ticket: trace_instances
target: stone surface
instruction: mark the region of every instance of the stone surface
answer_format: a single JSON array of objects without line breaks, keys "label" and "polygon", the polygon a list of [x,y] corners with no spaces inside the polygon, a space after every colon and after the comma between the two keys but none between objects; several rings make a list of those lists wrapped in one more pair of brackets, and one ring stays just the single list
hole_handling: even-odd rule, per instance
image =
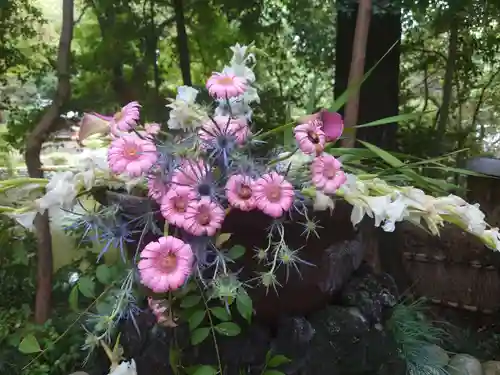
[{"label": "stone surface", "polygon": [[483,375],[500,375],[500,361],[489,361],[482,364],[483,371]]},{"label": "stone surface", "polygon": [[481,364],[478,359],[474,357],[467,354],[458,354],[452,357],[448,365],[447,370],[450,375],[484,375],[483,370]]},{"label": "stone surface", "polygon": [[314,375],[330,374],[331,375],[377,373],[385,365],[396,361],[397,354],[395,345],[390,336],[380,328],[370,324],[357,309],[351,307],[329,306],[324,310],[315,314],[311,318],[311,324],[315,332],[311,342],[307,366],[307,375]]}]

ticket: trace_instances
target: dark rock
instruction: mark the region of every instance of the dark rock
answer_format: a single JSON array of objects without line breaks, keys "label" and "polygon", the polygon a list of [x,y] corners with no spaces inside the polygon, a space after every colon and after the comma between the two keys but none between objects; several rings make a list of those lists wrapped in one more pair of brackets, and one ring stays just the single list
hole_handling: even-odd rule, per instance
[{"label": "dark rock", "polygon": [[315,333],[311,341],[306,374],[311,375],[320,375],[327,374],[334,375],[376,373],[381,369],[383,364],[394,362],[397,357],[395,344],[389,334],[379,327],[373,326],[366,320],[356,308],[350,307],[330,306],[311,317],[310,321]]},{"label": "dark rock", "polygon": [[358,308],[360,312],[370,324],[380,324],[384,318],[383,314],[388,307],[392,307],[398,302],[398,295],[397,288],[393,279],[389,274],[374,274],[367,265],[363,265],[358,271],[356,275],[352,278],[342,290],[341,297],[343,305],[354,306]]}]

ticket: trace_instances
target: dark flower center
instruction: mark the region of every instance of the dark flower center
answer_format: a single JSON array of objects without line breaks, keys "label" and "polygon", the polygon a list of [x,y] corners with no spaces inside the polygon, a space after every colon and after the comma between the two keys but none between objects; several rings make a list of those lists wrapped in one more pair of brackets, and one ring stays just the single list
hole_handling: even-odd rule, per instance
[{"label": "dark flower center", "polygon": [[211,186],[207,183],[203,183],[198,186],[198,193],[202,196],[210,196],[212,191]]},{"label": "dark flower center", "polygon": [[319,136],[318,136],[316,132],[310,131],[308,133],[308,137],[311,142],[316,144],[320,142]]},{"label": "dark flower center", "polygon": [[238,194],[241,199],[245,199],[245,200],[249,199],[252,195],[252,191],[250,187],[249,186],[245,184],[241,184]]}]

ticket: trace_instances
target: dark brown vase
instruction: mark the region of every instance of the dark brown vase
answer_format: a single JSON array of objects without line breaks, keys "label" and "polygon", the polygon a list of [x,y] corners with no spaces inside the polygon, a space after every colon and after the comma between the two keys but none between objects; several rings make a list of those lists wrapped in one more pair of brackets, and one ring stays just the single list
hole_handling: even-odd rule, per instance
[{"label": "dark brown vase", "polygon": [[[364,250],[369,246],[373,246],[373,226],[363,225],[356,229],[352,225],[350,220],[351,206],[342,201],[338,201],[332,213],[330,211],[310,213],[310,219],[315,220],[319,226],[316,235],[311,233],[307,240],[304,234],[304,218],[300,216],[285,225],[285,236],[287,245],[293,250],[300,249],[298,254],[304,262],[296,263],[299,273],[293,266],[289,268],[288,276],[284,265],[280,266],[277,272],[278,280],[281,286],[277,286],[277,292],[272,287],[268,290],[262,286],[249,288],[249,293],[254,303],[256,318],[268,321],[274,321],[279,317],[285,315],[307,315],[326,306],[334,295],[338,292],[361,263]],[[236,244],[244,246],[246,250],[244,256],[231,266],[234,271],[239,271],[239,278],[244,281],[255,279],[258,274],[269,269],[264,263],[259,263],[256,259],[254,249],[265,247],[267,243],[267,234],[271,219],[260,211],[246,212],[232,210],[225,219],[221,233],[231,233],[230,240],[224,246],[228,248]],[[146,198],[111,192],[107,192],[105,202],[102,195],[98,199],[101,203],[119,203],[124,211],[137,217],[151,209],[152,202]],[[158,237],[149,233],[144,240],[145,245]],[[164,219],[158,216],[158,226],[163,229]],[[136,250],[136,244],[130,247]],[[253,281],[249,285],[256,285]]]}]

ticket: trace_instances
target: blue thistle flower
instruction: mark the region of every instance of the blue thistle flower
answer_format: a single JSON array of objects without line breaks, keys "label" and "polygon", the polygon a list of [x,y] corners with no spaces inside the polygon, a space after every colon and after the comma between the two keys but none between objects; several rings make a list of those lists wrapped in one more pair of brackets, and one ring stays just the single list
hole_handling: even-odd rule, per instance
[{"label": "blue thistle flower", "polygon": [[104,245],[102,249],[97,258],[98,262],[104,254],[108,251],[110,247],[114,247],[118,249],[124,262],[126,262],[125,249],[127,243],[131,243],[135,241],[130,237],[134,234],[139,232],[129,230],[127,223],[122,223],[118,222],[110,226],[106,226],[104,230],[99,238],[99,242],[103,243]]}]

